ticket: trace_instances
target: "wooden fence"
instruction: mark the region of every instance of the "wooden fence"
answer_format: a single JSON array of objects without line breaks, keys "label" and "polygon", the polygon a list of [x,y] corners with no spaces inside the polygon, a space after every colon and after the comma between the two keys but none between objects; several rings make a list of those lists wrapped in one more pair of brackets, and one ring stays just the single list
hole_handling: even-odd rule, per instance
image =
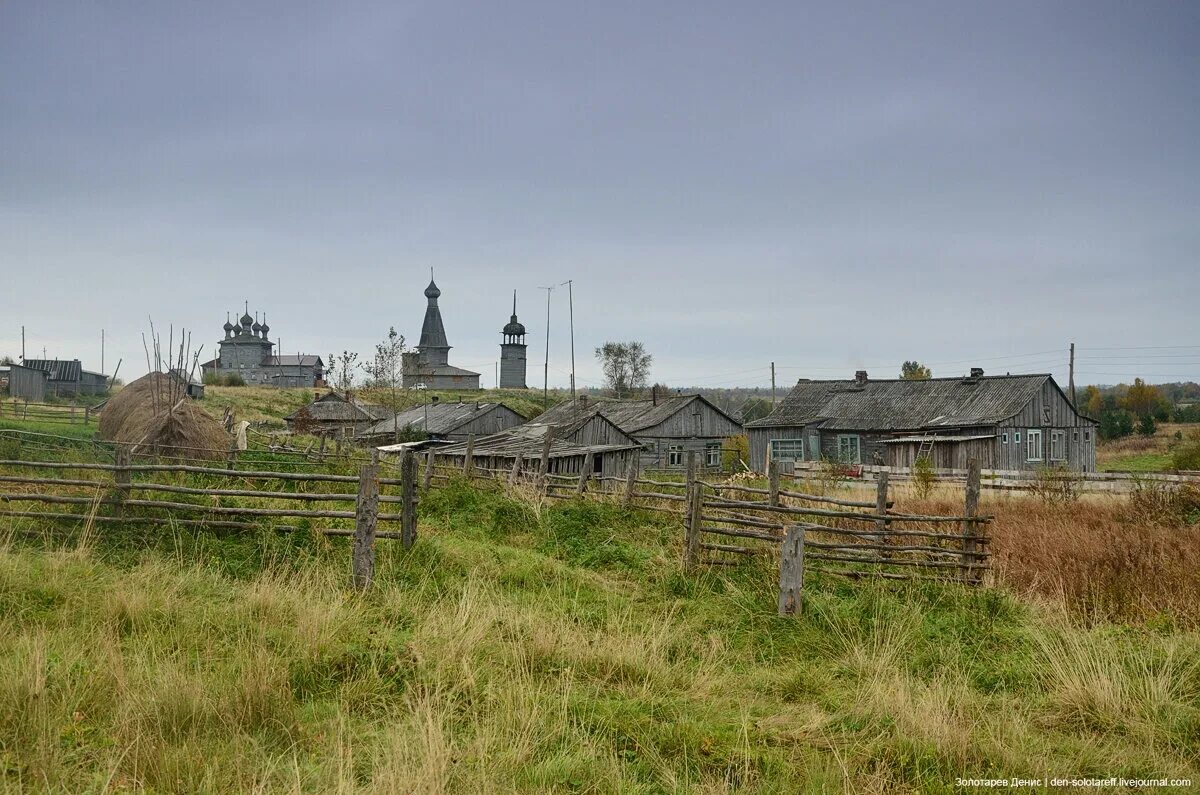
[{"label": "wooden fence", "polygon": [[0,400],[0,420],[15,420],[33,422],[42,424],[89,425],[98,414],[92,407],[62,404],[39,403],[15,399]]},{"label": "wooden fence", "polygon": [[981,483],[979,463],[973,461],[965,479],[964,507],[961,515],[922,515],[895,511],[889,496],[888,472],[879,472],[874,500],[854,500],[782,489],[780,468],[770,467],[767,488],[702,480],[699,476],[695,452],[689,453],[685,480],[675,481],[641,477],[636,460],[623,476],[593,477],[589,458],[581,475],[544,474],[545,460],[526,463],[518,457],[510,471],[476,467],[469,452],[461,465],[439,462],[434,450],[425,454],[425,483],[444,482],[453,477],[502,479],[530,484],[547,498],[567,499],[590,495],[617,500],[622,505],[679,515],[684,525],[683,561],[689,572],[709,565],[731,565],[747,555],[781,555],[781,612],[799,610],[799,592],[805,568],[848,578],[875,577],[892,580],[951,580],[972,586],[980,584],[989,566],[988,538],[983,531],[992,518],[978,514]]},{"label": "wooden fence", "polygon": [[[416,542],[417,460],[411,453],[401,458],[398,477],[383,477],[377,454],[361,466],[358,475],[311,471],[272,471],[183,463],[135,463],[127,445],[118,447],[115,463],[95,461],[0,459],[0,517],[99,523],[118,523],[241,529],[253,529],[264,519],[353,524],[312,529],[324,535],[353,537],[353,583],[360,588],[369,588],[374,575],[374,543],[376,538],[399,538],[407,549]],[[273,530],[296,531],[296,525],[274,524]],[[381,523],[394,529],[379,529]],[[32,511],[24,506],[41,506]]]}]

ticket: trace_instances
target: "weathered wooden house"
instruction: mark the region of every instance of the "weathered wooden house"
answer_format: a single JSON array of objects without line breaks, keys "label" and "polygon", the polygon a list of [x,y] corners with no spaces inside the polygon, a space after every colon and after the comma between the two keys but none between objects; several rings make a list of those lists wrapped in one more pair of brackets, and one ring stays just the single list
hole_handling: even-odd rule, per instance
[{"label": "weathered wooden house", "polygon": [[369,443],[390,441],[396,437],[398,430],[402,435],[405,431],[425,433],[430,440],[464,440],[471,436],[482,436],[497,433],[524,423],[526,418],[502,403],[473,401],[455,403],[435,402],[406,410],[371,426],[358,434],[359,439]]},{"label": "weathered wooden house", "polygon": [[655,394],[646,399],[604,400],[582,396],[575,401],[559,405],[536,419],[540,422],[562,422],[572,417],[581,418],[592,415],[603,417],[627,437],[636,440],[643,448],[641,462],[643,467],[682,469],[686,466],[687,454],[691,450],[699,453],[699,465],[707,469],[720,469],[722,441],[743,431],[736,420],[699,394],[660,396]]},{"label": "weathered wooden house", "polygon": [[[62,396],[87,395],[104,395],[108,389],[108,377],[101,373],[84,370],[79,359],[70,360],[26,359],[19,366],[27,369],[44,371],[45,375],[44,395],[36,400],[44,399],[45,395]],[[27,397],[13,393],[12,378],[10,374],[10,394],[15,397]],[[36,398],[28,397],[31,401]]]},{"label": "weathered wooden house", "polygon": [[315,435],[352,437],[388,417],[392,413],[382,406],[361,401],[352,395],[331,391],[288,415],[284,418],[290,431]]},{"label": "weathered wooden house", "polygon": [[[528,423],[497,434],[471,439],[472,459],[477,466],[493,469],[511,470],[517,457],[523,458],[522,469],[527,471],[538,469],[545,442],[545,435],[552,426],[546,424]],[[609,444],[585,444],[558,437],[556,433],[551,439],[547,470],[554,474],[578,474],[584,470],[588,456],[592,458],[592,471],[595,476],[622,474],[642,449],[636,442]],[[468,442],[457,442],[436,448],[435,453],[439,460],[461,466],[465,459]]]},{"label": "weathered wooden house", "polygon": [[592,400],[582,395],[579,399],[560,404],[539,415],[530,422],[529,426],[551,426],[554,430],[555,438],[581,445],[640,445],[639,441],[627,434],[601,412],[603,402]]},{"label": "weathered wooden house", "polygon": [[801,380],[768,417],[747,423],[752,468],[764,472],[770,459],[783,462],[833,460],[851,464],[872,463],[909,468],[918,457],[928,457],[936,468],[965,468],[969,459],[978,459],[983,468],[1007,470],[1032,469],[1056,464],[1080,471],[1095,471],[1097,422],[1078,413],[1049,374],[988,376],[975,367],[967,377],[920,380],[872,380],[861,370],[853,380]]}]

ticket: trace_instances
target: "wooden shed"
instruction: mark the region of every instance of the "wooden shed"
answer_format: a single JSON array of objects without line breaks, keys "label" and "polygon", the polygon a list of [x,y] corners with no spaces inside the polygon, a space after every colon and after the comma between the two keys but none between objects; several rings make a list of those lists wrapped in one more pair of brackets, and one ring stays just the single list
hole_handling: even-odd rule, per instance
[{"label": "wooden shed", "polygon": [[1097,422],[1077,412],[1050,374],[987,376],[977,367],[966,377],[919,380],[870,380],[862,370],[851,380],[801,380],[768,417],[747,423],[752,468],[764,472],[770,459],[783,462],[833,460],[852,464],[871,463],[910,468],[919,456],[928,458],[936,468],[965,468],[968,459],[978,459],[984,468],[1014,470],[1055,465],[1082,471],[1095,471]]},{"label": "wooden shed", "polygon": [[373,425],[360,432],[357,438],[369,442],[386,442],[394,439],[398,432],[412,431],[425,433],[430,440],[464,440],[472,435],[481,436],[500,432],[524,423],[526,418],[502,403],[472,401],[455,403],[437,402],[411,408]]},{"label": "wooden shed", "polygon": [[382,406],[361,401],[349,393],[344,394],[332,391],[284,417],[289,429],[295,432],[329,436],[340,435],[351,437],[386,418],[391,413]]},{"label": "wooden shed", "polygon": [[[470,440],[473,462],[480,467],[510,470],[518,456],[523,459],[522,469],[539,467],[549,425],[530,423],[499,433]],[[642,448],[635,442],[611,444],[582,444],[556,436],[552,438],[548,460],[548,472],[556,474],[577,474],[583,471],[588,457],[592,457],[592,471],[595,476],[623,474]],[[463,464],[468,442],[458,442],[435,449],[439,460]]]}]

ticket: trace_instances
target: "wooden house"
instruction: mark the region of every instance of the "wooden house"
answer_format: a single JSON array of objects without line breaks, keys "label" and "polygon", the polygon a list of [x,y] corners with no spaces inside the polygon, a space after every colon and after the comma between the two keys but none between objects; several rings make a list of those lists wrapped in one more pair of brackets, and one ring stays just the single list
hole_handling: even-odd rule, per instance
[{"label": "wooden house", "polygon": [[830,460],[910,468],[918,457],[928,457],[936,468],[965,468],[968,460],[977,458],[984,468],[1006,470],[1035,469],[1052,464],[1080,471],[1095,471],[1097,422],[1078,413],[1049,374],[987,376],[977,367],[966,377],[919,380],[871,380],[863,370],[852,380],[801,380],[768,417],[747,423],[752,468],[764,472],[770,459],[784,462]]},{"label": "wooden house", "polygon": [[[84,370],[79,359],[69,360],[25,359],[20,366],[27,369],[43,371],[46,375],[44,382],[44,393],[40,400],[47,396],[104,395],[108,390],[108,377],[103,374]],[[12,392],[12,386],[10,382],[10,392],[15,397],[27,397]],[[33,396],[28,396],[31,401]]]},{"label": "wooden house", "polygon": [[699,394],[661,396],[654,394],[648,399],[596,400],[583,395],[576,401],[557,406],[538,418],[538,421],[555,422],[595,414],[606,419],[626,436],[641,444],[644,452],[641,457],[642,467],[681,469],[686,466],[687,452],[698,452],[700,466],[706,469],[720,469],[722,440],[742,432],[742,426],[732,417]]},{"label": "wooden house", "polygon": [[332,391],[284,417],[289,430],[299,433],[307,433],[318,435],[351,437],[387,418],[392,413],[382,406],[361,401],[348,393],[344,394]]},{"label": "wooden house", "polygon": [[385,443],[394,439],[398,433],[413,432],[424,433],[430,440],[464,440],[471,436],[482,436],[497,433],[524,423],[526,418],[502,403],[490,402],[463,402],[455,403],[435,402],[405,410],[360,432],[357,437],[364,441]]},{"label": "wooden house", "polygon": [[[485,468],[511,470],[517,457],[523,458],[522,469],[526,471],[538,468],[544,447],[546,434],[553,427],[547,424],[529,423],[497,434],[471,439],[472,459],[475,465]],[[587,457],[592,457],[592,474],[598,476],[623,474],[641,451],[641,446],[633,441],[611,444],[585,444],[558,437],[556,433],[552,438],[548,461],[548,472],[555,474],[579,474],[585,469]],[[436,449],[437,458],[460,466],[465,460],[467,442],[456,442]]]}]

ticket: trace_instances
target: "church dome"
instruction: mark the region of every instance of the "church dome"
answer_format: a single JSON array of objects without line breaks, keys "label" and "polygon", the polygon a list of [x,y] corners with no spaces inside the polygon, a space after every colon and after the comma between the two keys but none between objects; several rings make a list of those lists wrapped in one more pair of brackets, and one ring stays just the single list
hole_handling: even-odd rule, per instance
[{"label": "church dome", "polygon": [[503,334],[513,336],[526,334],[526,330],[523,324],[518,321],[516,315],[513,315],[509,323],[504,326],[503,330]]},{"label": "church dome", "polygon": [[227,315],[227,319],[223,327],[223,329],[227,335],[233,331],[234,327]]},{"label": "church dome", "polygon": [[252,326],[252,330],[256,335],[260,333],[262,329],[262,327],[258,321],[255,321]]},{"label": "church dome", "polygon": [[441,292],[432,278],[424,293],[427,298],[440,298]]},{"label": "church dome", "polygon": [[254,321],[252,317],[247,313],[240,318],[240,323],[243,328],[249,329],[252,325]]}]

